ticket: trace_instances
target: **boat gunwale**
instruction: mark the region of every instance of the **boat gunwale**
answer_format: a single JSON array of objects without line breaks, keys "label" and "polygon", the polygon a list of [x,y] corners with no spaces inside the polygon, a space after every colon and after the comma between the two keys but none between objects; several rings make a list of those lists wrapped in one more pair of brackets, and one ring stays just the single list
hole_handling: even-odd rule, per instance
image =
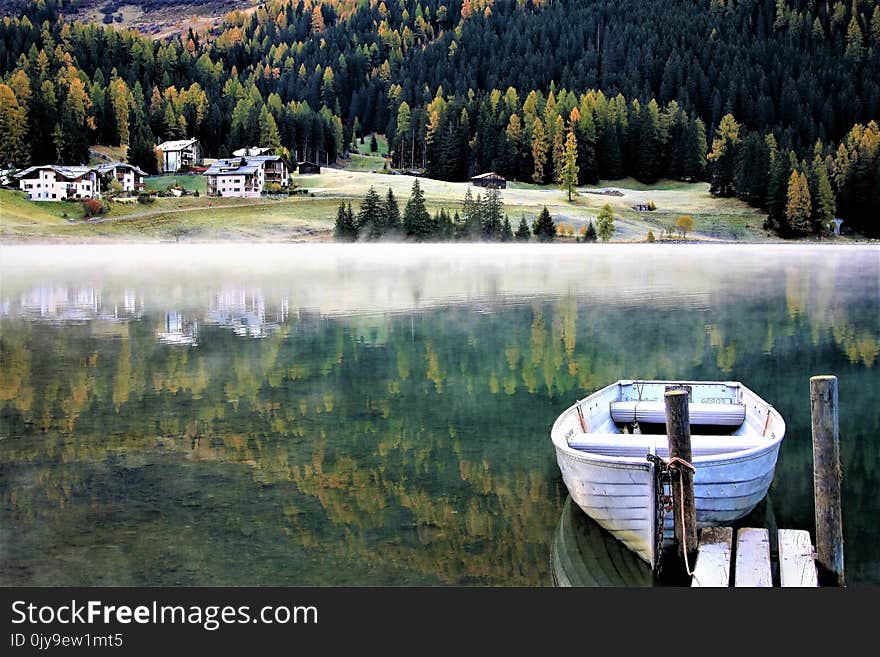
[{"label": "boat gunwale", "polygon": [[[708,466],[720,466],[758,459],[765,456],[774,449],[778,449],[786,433],[785,421],[776,409],[753,391],[739,381],[698,381],[621,379],[595,391],[583,399],[577,401],[566,409],[558,416],[551,429],[551,439],[557,452],[569,460],[590,464],[626,469],[650,470],[653,466],[647,459],[647,453],[642,457],[617,456],[605,455],[569,447],[567,438],[563,437],[559,428],[561,422],[580,405],[594,397],[601,395],[610,389],[624,385],[643,384],[688,385],[715,385],[739,388],[752,394],[762,404],[773,419],[782,426],[777,436],[776,431],[766,438],[767,444],[718,455],[706,455],[694,457],[692,461],[695,465]],[[608,433],[603,435],[613,436],[624,435]]]}]

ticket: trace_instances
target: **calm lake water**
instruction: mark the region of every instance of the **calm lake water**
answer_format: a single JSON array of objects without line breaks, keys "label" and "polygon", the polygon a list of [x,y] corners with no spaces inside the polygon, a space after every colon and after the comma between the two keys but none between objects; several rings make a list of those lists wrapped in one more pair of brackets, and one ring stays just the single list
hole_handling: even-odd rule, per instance
[{"label": "calm lake water", "polygon": [[550,547],[570,512],[548,434],[553,419],[574,400],[620,378],[739,379],[777,407],[789,424],[766,511],[779,527],[812,529],[813,515],[808,381],[816,373],[839,375],[847,578],[850,584],[880,585],[880,249],[870,247],[746,246],[507,246],[171,245],[2,247],[0,268],[0,585],[551,585]]}]

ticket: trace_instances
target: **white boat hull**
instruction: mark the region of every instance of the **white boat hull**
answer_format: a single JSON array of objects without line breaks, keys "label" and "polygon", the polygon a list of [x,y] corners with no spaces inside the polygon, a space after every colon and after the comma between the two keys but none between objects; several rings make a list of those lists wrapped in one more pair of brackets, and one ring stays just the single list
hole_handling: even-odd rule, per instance
[{"label": "white boat hull", "polygon": [[[654,477],[651,464],[646,460],[644,464],[613,463],[590,459],[588,455],[574,454],[557,449],[557,460],[566,486],[574,502],[589,516],[647,562],[653,564],[655,545],[654,512]],[[723,525],[747,516],[766,495],[772,480],[779,448],[779,443],[760,453],[751,455],[745,460],[731,459],[696,463],[697,469],[694,479],[694,489],[698,528]],[[672,540],[673,520],[670,512],[664,520],[664,539]]]},{"label": "white boat hull", "polygon": [[[602,432],[612,441],[617,430],[608,410],[613,403],[630,394],[633,382],[618,382],[599,391],[565,411],[557,420],[551,432],[561,474],[572,499],[583,511],[649,564],[655,564],[655,486],[654,467],[645,454],[638,457],[598,454],[573,448],[579,437]],[[756,436],[760,438],[750,448],[735,452],[694,457],[694,489],[698,528],[728,524],[749,514],[766,495],[773,478],[780,444],[785,432],[784,421],[774,409],[741,384],[728,382],[710,383],[689,383],[699,395],[727,394],[746,409],[745,422],[731,435],[741,437]],[[664,517],[664,541],[671,541],[673,534],[673,510]],[[666,384],[683,382],[647,382],[654,395]],[[627,440],[622,434],[616,433],[621,442]]]}]

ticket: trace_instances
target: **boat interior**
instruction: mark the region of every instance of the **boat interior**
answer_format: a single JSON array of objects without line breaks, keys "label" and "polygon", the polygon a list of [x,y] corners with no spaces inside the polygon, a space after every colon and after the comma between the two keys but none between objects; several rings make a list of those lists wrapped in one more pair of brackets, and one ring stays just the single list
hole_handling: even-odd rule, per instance
[{"label": "boat interior", "polygon": [[781,418],[769,405],[738,382],[702,383],[621,381],[595,393],[574,406],[567,440],[569,447],[602,456],[643,458],[647,453],[668,458],[668,442],[666,434],[664,393],[669,389],[682,388],[688,390],[690,397],[689,409],[693,458],[711,457],[765,447],[784,431]]}]

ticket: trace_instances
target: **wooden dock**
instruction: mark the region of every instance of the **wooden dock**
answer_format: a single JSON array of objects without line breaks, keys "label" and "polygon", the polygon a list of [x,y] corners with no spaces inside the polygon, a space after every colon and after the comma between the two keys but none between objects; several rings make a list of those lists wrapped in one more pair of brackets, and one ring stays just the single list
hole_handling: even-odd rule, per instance
[{"label": "wooden dock", "polygon": [[[838,392],[838,379],[834,375],[811,376],[810,383],[815,513],[816,521],[816,548],[812,543],[809,532],[801,530],[779,529],[776,536],[776,564],[771,561],[771,534],[765,528],[742,528],[737,530],[727,527],[704,529],[700,534],[696,563],[692,573],[691,587],[817,587],[823,585],[844,586],[843,528],[841,502],[841,479]],[[672,445],[673,414],[669,411],[669,395],[667,391],[667,430]],[[684,439],[689,443],[689,436],[685,430]],[[678,526],[675,535],[681,542]]]},{"label": "wooden dock", "polygon": [[779,529],[777,533],[778,557],[778,568],[774,569],[771,555],[769,530],[761,528],[742,528],[737,531],[729,527],[705,529],[701,532],[697,559],[692,578],[691,587],[771,587],[775,585],[783,587],[818,587],[816,555],[808,531]]}]

